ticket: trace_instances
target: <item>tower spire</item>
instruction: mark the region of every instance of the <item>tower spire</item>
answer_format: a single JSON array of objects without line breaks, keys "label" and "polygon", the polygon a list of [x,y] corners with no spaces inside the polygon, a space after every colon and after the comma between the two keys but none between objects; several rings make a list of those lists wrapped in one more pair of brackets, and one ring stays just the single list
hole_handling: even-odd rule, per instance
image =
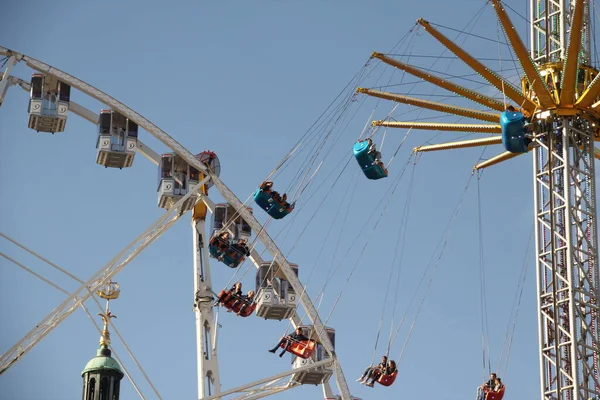
[{"label": "tower spire", "polygon": [[110,281],[106,286],[95,292],[98,296],[106,300],[106,305],[105,312],[97,314],[103,319],[103,327],[99,342],[100,348],[98,349],[96,357],[88,362],[82,373],[83,381],[83,400],[119,400],[120,382],[124,375],[118,362],[111,357],[111,352],[110,348],[111,342],[109,328],[111,318],[117,318],[111,312],[109,308],[109,301],[119,298],[120,292],[118,283]]},{"label": "tower spire", "polygon": [[116,315],[112,314],[109,308],[109,304],[110,300],[118,299],[120,292],[119,283],[111,281],[107,285],[95,292],[100,297],[107,300],[106,305],[105,312],[97,314],[102,318],[104,324],[99,343],[102,348],[109,348],[111,342],[110,337],[110,333],[108,329],[110,322],[110,318],[117,318]]}]

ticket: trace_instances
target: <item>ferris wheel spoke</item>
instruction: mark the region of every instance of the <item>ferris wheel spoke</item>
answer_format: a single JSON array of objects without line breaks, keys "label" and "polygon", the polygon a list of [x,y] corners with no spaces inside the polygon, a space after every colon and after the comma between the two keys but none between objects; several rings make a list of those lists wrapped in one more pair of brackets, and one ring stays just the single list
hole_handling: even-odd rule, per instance
[{"label": "ferris wheel spoke", "polygon": [[9,79],[10,77],[10,72],[12,68],[17,62],[16,58],[17,57],[13,56],[8,60],[6,68],[1,78],[0,83],[0,106],[1,106],[6,95],[7,90],[11,83]]},{"label": "ferris wheel spoke", "polygon": [[[334,361],[330,359],[320,361],[287,371],[244,385],[225,391],[221,392],[218,394],[204,398],[203,400],[212,400],[221,399],[226,396],[244,392],[250,389],[255,388],[254,390],[258,390],[257,386],[268,384],[300,372],[307,372],[331,365]],[[288,384],[286,388],[281,390],[285,390],[299,385]],[[272,390],[272,389],[267,388],[265,389]]]}]

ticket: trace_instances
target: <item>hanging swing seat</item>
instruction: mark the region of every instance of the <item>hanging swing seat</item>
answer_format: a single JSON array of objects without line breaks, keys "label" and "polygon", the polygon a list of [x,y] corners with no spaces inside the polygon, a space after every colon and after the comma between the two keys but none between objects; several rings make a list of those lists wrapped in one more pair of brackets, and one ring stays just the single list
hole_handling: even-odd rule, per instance
[{"label": "hanging swing seat", "polygon": [[[242,317],[247,317],[253,313],[256,308],[256,303],[252,302],[250,305],[246,300],[243,300],[237,304],[233,307],[231,308],[233,312],[241,314],[238,315]],[[247,305],[241,313],[240,313],[241,307],[245,304],[247,304]]]},{"label": "hanging swing seat", "polygon": [[[244,304],[249,304],[246,300],[238,296],[233,294],[228,290],[220,290],[218,297],[224,299],[220,302],[225,308],[232,311],[236,313],[240,312],[241,308]],[[256,307],[256,303],[252,302],[251,304],[247,305],[245,309],[238,315],[242,317],[247,317],[253,313]]]},{"label": "hanging swing seat", "polygon": [[222,256],[222,262],[226,265],[231,268],[237,268],[245,259],[245,255],[238,249],[234,245],[230,245],[227,249]]},{"label": "hanging swing seat", "polygon": [[526,137],[525,138],[526,130],[524,127],[525,121],[524,115],[521,112],[505,111],[500,116],[500,121],[502,136],[502,143],[507,151],[513,153],[525,153],[528,151],[528,147],[532,140]]},{"label": "hanging swing seat", "polygon": [[305,340],[301,341],[295,341],[286,347],[286,343],[283,343],[279,346],[289,352],[301,358],[306,359],[311,356],[315,349],[315,342],[312,340]]},{"label": "hanging swing seat", "polygon": [[377,380],[377,382],[383,386],[391,386],[394,382],[396,379],[398,372],[397,370],[391,374],[381,375]]},{"label": "hanging swing seat", "polygon": [[223,245],[228,246],[228,243],[215,236],[209,241],[209,252],[210,256],[217,259],[221,256],[226,252],[221,249]]},{"label": "hanging swing seat", "polygon": [[369,154],[369,141],[359,141],[354,144],[353,148],[353,152],[355,157],[363,172],[368,179],[375,180],[387,177],[388,173],[387,169],[381,164],[375,164],[375,154]]},{"label": "hanging swing seat", "polygon": [[[217,236],[213,236],[209,242],[209,253],[211,257],[215,258],[231,268],[237,268],[245,259],[245,254],[241,250],[237,248],[237,245],[232,245]],[[221,249],[226,246],[225,250]]]},{"label": "hanging swing seat", "polygon": [[502,386],[498,392],[488,391],[486,392],[485,399],[488,400],[502,400],[503,397],[505,392],[505,386]]},{"label": "hanging swing seat", "polygon": [[273,198],[271,194],[266,192],[262,189],[258,188],[253,196],[256,204],[264,210],[274,219],[281,219],[288,215],[294,208],[293,204],[287,209],[280,204]]}]

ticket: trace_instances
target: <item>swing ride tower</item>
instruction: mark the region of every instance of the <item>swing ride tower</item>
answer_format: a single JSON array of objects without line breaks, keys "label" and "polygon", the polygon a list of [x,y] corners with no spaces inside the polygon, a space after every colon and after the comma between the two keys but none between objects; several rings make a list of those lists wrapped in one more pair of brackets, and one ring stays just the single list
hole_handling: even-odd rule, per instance
[{"label": "swing ride tower", "polygon": [[[600,153],[593,144],[599,140],[600,96],[600,74],[592,65],[589,2],[585,0],[530,0],[530,50],[523,43],[500,0],[491,0],[512,51],[520,63],[523,75],[521,89],[485,66],[425,20],[417,21],[421,27],[504,95],[506,103],[452,83],[426,71],[379,53],[372,55],[385,63],[484,106],[493,112],[476,110],[369,89],[359,88],[357,92],[417,107],[484,121],[489,124],[457,124],[418,122],[374,121],[372,125],[397,128],[493,134],[492,137],[417,147],[415,151],[420,152],[502,144],[509,150],[501,135],[500,114],[511,105],[522,114],[528,123],[522,136],[528,138],[525,148],[533,157],[536,263],[541,399],[584,400],[600,398],[600,341],[599,278],[595,173],[594,158],[600,158]],[[476,171],[524,154],[507,151],[475,165]]]}]

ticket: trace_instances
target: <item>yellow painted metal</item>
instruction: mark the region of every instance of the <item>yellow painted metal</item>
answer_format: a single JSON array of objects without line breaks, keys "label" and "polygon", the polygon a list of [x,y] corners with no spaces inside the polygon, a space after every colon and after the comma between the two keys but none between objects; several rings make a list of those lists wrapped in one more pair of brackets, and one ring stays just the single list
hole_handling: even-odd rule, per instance
[{"label": "yellow painted metal", "polygon": [[600,75],[597,75],[575,104],[575,106],[580,107],[588,107],[597,101],[597,98],[600,94]]},{"label": "yellow painted metal", "polygon": [[444,143],[432,145],[421,146],[414,148],[414,152],[423,152],[443,150],[448,150],[452,149],[474,147],[491,145],[498,144],[502,143],[502,137],[491,137],[489,138],[484,138],[461,141]]},{"label": "yellow painted metal", "polygon": [[575,93],[578,70],[579,53],[581,46],[581,39],[583,22],[584,8],[584,0],[575,0],[574,5],[575,8],[572,16],[569,40],[566,56],[564,63],[562,76],[563,80],[561,87],[560,102],[560,106],[564,107],[572,106],[575,101]]},{"label": "yellow painted metal", "polygon": [[449,105],[442,103],[434,102],[396,94],[363,88],[358,88],[356,92],[375,97],[394,101],[400,103],[412,105],[418,107],[447,113],[495,123],[499,122],[500,114],[481,111]]},{"label": "yellow painted metal", "polygon": [[412,75],[420,78],[437,86],[452,92],[497,111],[504,111],[505,108],[503,103],[490,97],[481,94],[461,86],[455,84],[440,77],[435,76],[428,72],[413,66],[399,61],[380,53],[374,52],[372,56],[379,59],[387,64],[395,67]]},{"label": "yellow painted metal", "polygon": [[483,133],[496,134],[501,133],[501,125],[477,124],[440,123],[422,122],[410,122],[388,121],[373,121],[373,126],[378,126],[396,128],[416,129],[423,130],[434,130],[451,131],[462,132]]},{"label": "yellow painted metal", "polygon": [[517,88],[484,65],[445,36],[436,29],[427,21],[421,18],[417,21],[425,30],[459,58],[501,92],[502,92],[509,98],[515,102],[529,115],[535,110],[536,104],[522,94]]},{"label": "yellow painted metal", "polygon": [[517,153],[505,152],[498,155],[476,165],[474,167],[475,170],[478,170],[486,168],[508,160],[525,153]]},{"label": "yellow painted metal", "polygon": [[550,109],[555,107],[555,102],[547,87],[545,85],[536,66],[531,59],[528,51],[507,14],[500,0],[491,0],[496,11],[499,20],[507,36],[528,80],[535,92],[542,109]]},{"label": "yellow painted metal", "polygon": [[[208,210],[208,209],[204,201],[198,201],[194,206],[192,216],[193,221],[205,220]],[[208,191],[205,184],[200,190],[201,194],[206,196]],[[203,180],[206,176],[202,173],[200,173],[200,180]]]},{"label": "yellow painted metal", "polygon": [[192,217],[194,221],[201,220],[205,220],[207,213],[207,208],[206,204],[202,201],[199,201],[194,205]]}]

